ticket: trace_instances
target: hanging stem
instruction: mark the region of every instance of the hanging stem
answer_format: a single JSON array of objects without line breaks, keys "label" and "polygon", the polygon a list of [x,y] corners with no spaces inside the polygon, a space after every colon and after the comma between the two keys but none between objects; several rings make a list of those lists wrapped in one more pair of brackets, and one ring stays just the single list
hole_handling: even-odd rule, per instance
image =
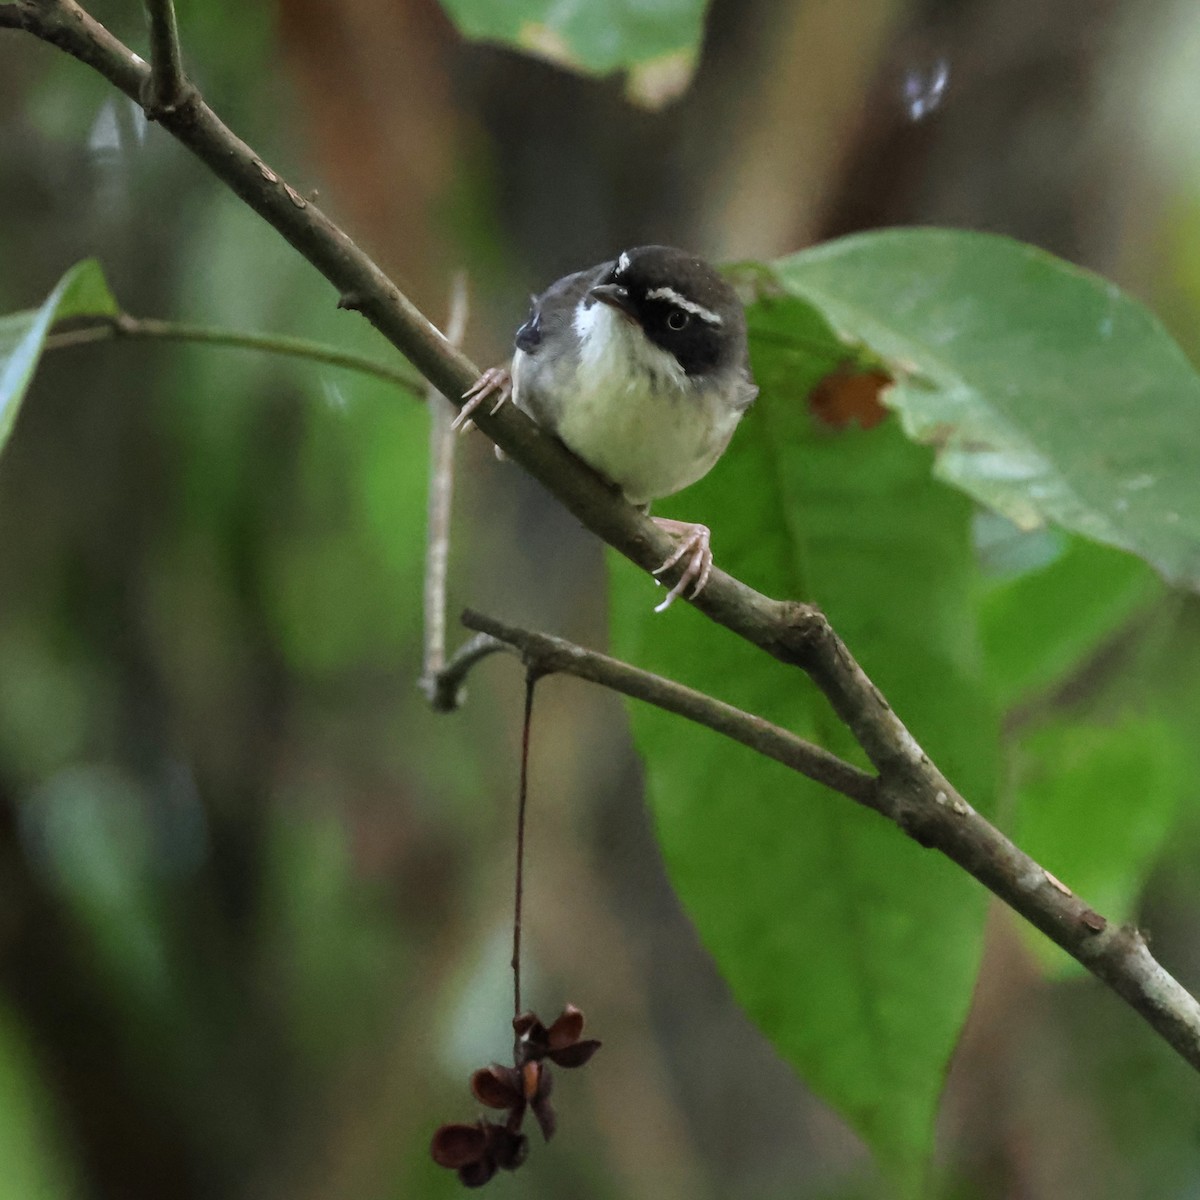
[{"label": "hanging stem", "polygon": [[514,910],[512,967],[514,987],[514,1017],[522,1013],[521,992],[521,946],[525,831],[528,784],[528,763],[534,690],[539,674],[532,670],[527,673],[522,738],[518,804]]}]

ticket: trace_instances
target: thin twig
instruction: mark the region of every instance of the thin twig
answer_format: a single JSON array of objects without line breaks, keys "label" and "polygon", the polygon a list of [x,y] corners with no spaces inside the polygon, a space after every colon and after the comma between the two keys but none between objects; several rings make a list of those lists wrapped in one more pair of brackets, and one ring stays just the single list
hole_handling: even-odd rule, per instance
[{"label": "thin twig", "polygon": [[[426,696],[438,707],[437,700],[449,697],[456,701],[460,690],[457,686],[448,693],[439,686],[438,676],[445,665],[446,631],[446,593],[454,480],[454,454],[457,438],[452,428],[453,408],[431,383],[427,389],[427,404],[430,415],[429,474],[427,509],[427,534],[424,585],[424,644],[423,667],[420,685]],[[465,273],[459,272],[453,281],[446,337],[454,347],[460,346],[465,332],[468,316],[468,296]]]},{"label": "thin twig", "polygon": [[422,689],[435,711],[445,713],[457,711],[465,701],[465,681],[470,672],[477,663],[497,652],[514,652],[509,644],[486,633],[479,633],[467,640],[451,657],[442,670],[427,679],[422,679]]},{"label": "thin twig", "polygon": [[145,110],[151,119],[175,110],[184,98],[188,87],[183,71],[176,15],[173,0],[144,0],[149,23],[150,49],[150,76],[145,95]]},{"label": "thin twig", "polygon": [[[1200,1070],[1200,1005],[1153,959],[1136,929],[1112,927],[976,814],[932,763],[816,607],[771,599],[717,569],[693,607],[781,661],[805,669],[849,728],[881,775],[880,796],[901,828],[924,845],[937,847],[1119,993],[1189,1063]],[[480,374],[351,240],[222,123],[190,87],[173,110],[155,113],[159,122],[297,249],[340,292],[339,306],[361,312],[444,396],[460,397]],[[509,457],[546,486],[587,528],[643,569],[654,570],[674,549],[671,539],[512,404],[492,414],[480,412],[475,422]],[[72,0],[8,0],[0,5],[0,26],[26,30],[96,70],[138,103],[150,72],[148,66]]]},{"label": "thin twig", "polygon": [[198,343],[214,346],[252,350],[308,360],[373,376],[413,394],[420,394],[424,382],[416,372],[384,364],[370,358],[306,339],[291,336],[258,334],[119,314],[115,317],[100,319],[98,323],[50,334],[44,343],[47,350],[63,349],[126,338]]},{"label": "thin twig", "polygon": [[511,963],[514,987],[514,1017],[522,1014],[521,990],[521,948],[524,872],[526,816],[528,791],[528,768],[534,694],[539,672],[532,668],[527,671],[526,680],[520,764],[514,900],[513,943]]},{"label": "thin twig", "polygon": [[467,609],[461,618],[465,626],[519,650],[526,665],[540,674],[565,673],[598,684],[691,720],[726,736],[874,810],[883,812],[876,779],[826,750],[759,717],[673,681],[560,638],[512,626],[490,616]]}]

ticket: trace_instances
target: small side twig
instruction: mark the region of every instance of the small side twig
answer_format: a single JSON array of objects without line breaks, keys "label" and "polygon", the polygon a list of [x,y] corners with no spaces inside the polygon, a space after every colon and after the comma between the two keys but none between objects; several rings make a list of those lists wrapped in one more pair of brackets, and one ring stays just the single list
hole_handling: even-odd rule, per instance
[{"label": "small side twig", "polygon": [[[424,583],[424,647],[421,689],[438,711],[451,711],[461,703],[461,677],[449,688],[440,682],[439,676],[445,666],[446,634],[446,593],[454,478],[454,457],[456,437],[452,427],[454,409],[436,387],[428,384],[427,401],[430,414],[429,473],[427,508],[427,534]],[[453,282],[445,337],[452,346],[461,347],[468,318],[468,296],[465,273],[459,271]]]},{"label": "small side twig", "polygon": [[453,712],[460,708],[465,698],[464,686],[466,678],[477,663],[497,652],[515,652],[513,646],[487,633],[479,633],[463,644],[440,671],[421,679],[421,688],[435,711],[443,713]]},{"label": "small side twig", "polygon": [[826,750],[759,717],[673,681],[556,637],[516,627],[469,609],[462,616],[463,624],[483,636],[518,650],[528,667],[539,674],[564,673],[593,682],[706,726],[866,806],[884,813],[875,778]]},{"label": "small side twig", "polygon": [[150,50],[150,74],[144,94],[144,107],[148,118],[154,119],[161,114],[175,111],[187,95],[188,85],[183,70],[177,21],[173,0],[144,0],[149,24]]},{"label": "small side twig", "polygon": [[420,393],[425,383],[415,371],[385,364],[368,357],[302,338],[284,335],[261,334],[148,318],[139,318],[121,313],[114,317],[97,318],[96,323],[51,333],[45,341],[45,350],[65,349],[127,338],[197,343],[228,348],[253,350],[288,357],[300,358],[373,376],[416,395]]}]

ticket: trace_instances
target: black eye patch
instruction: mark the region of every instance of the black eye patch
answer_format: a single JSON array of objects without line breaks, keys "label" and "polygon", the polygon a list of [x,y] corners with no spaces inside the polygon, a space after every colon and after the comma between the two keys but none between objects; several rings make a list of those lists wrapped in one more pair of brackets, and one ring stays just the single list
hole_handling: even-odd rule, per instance
[{"label": "black eye patch", "polygon": [[716,365],[720,355],[720,340],[718,330],[686,310],[666,300],[644,300],[639,308],[644,331],[651,341],[672,353],[688,375],[702,374]]}]

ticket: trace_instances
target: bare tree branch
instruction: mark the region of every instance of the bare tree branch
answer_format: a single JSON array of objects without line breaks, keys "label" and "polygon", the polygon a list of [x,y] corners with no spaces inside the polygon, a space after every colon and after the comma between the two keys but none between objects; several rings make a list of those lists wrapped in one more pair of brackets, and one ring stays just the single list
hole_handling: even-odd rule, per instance
[{"label": "bare tree branch", "polygon": [[[175,110],[158,114],[159,124],[188,148],[326,277],[339,293],[339,306],[361,312],[441,393],[456,402],[480,373],[343,232],[224,125],[194,90]],[[476,424],[506,452],[553,492],[586,526],[646,570],[657,568],[675,547],[671,539],[511,404],[493,416],[481,413]],[[14,0],[0,4],[0,25],[23,29],[92,67],[138,104],[150,67],[72,0]],[[717,571],[701,596],[701,608],[732,628],[757,629],[756,642],[772,642],[777,613],[794,606],[781,606]]]},{"label": "bare tree branch", "polygon": [[[717,569],[693,606],[779,660],[807,671],[879,771],[878,794],[881,810],[921,844],[941,850],[1120,994],[1187,1061],[1200,1070],[1200,1005],[1154,960],[1137,930],[1112,926],[980,817],[937,770],[838,637],[822,613],[810,605],[772,600]],[[346,235],[227,128],[192,89],[186,89],[175,107],[152,115],[309,260],[339,291],[339,306],[359,310],[446,397],[460,397],[479,373]],[[591,531],[647,571],[657,567],[672,551],[671,539],[511,404],[492,416],[481,412],[476,423],[502,450],[541,482]],[[24,29],[94,68],[139,104],[151,69],[71,0],[10,0],[0,4],[0,26]]]}]

